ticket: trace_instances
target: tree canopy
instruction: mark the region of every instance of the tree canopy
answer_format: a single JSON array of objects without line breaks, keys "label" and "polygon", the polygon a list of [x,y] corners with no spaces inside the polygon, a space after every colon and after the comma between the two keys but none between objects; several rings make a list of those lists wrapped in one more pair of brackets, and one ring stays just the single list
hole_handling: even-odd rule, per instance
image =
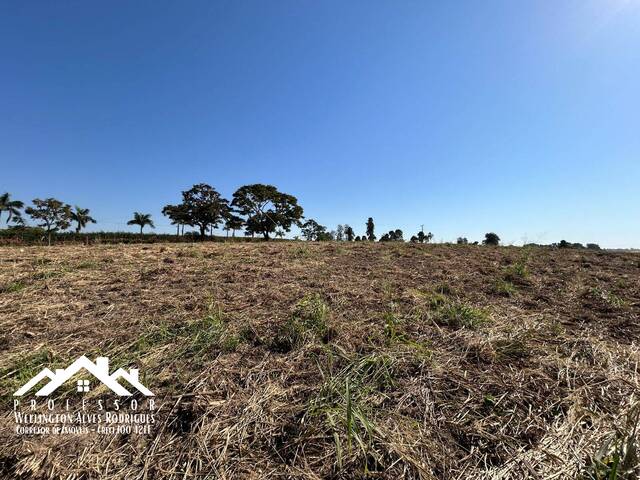
[{"label": "tree canopy", "polygon": [[326,240],[326,235],[328,235],[326,231],[326,227],[321,225],[313,219],[308,219],[305,223],[301,225],[301,233],[304,238],[309,241],[313,241]]},{"label": "tree canopy", "polygon": [[89,223],[96,223],[96,220],[90,216],[90,210],[86,208],[81,208],[75,205],[75,210],[71,211],[71,220],[76,223],[76,233],[78,233]]},{"label": "tree canopy", "polygon": [[21,218],[21,214],[20,209],[22,209],[24,205],[22,201],[15,200],[11,200],[11,195],[7,192],[0,196],[0,218],[3,212],[8,212],[8,217],[6,223],[10,222],[12,218]]},{"label": "tree canopy", "polygon": [[136,225],[140,226],[140,234],[142,234],[144,226],[148,226],[151,228],[156,228],[151,218],[151,214],[145,214],[138,212],[134,212],[133,218],[127,222],[127,225]]},{"label": "tree canopy", "polygon": [[371,241],[375,241],[376,237],[374,233],[375,226],[374,225],[373,218],[369,217],[366,224],[366,235],[368,240]]},{"label": "tree canopy", "polygon": [[491,245],[495,246],[499,245],[500,239],[498,235],[492,232],[490,232],[485,234],[485,239],[483,240],[483,244],[487,245]]},{"label": "tree canopy", "polygon": [[225,199],[210,185],[203,183],[194,185],[191,189],[182,192],[183,201],[179,208],[184,212],[185,224],[198,226],[200,230],[200,235],[204,238],[209,227],[216,228],[218,224],[225,220],[230,213],[229,201]]},{"label": "tree canopy", "polygon": [[54,198],[40,199],[36,198],[32,202],[34,206],[25,208],[25,212],[42,228],[44,228],[47,234],[49,245],[51,242],[52,234],[59,231],[69,229],[72,219],[72,213],[71,206],[60,201]]},{"label": "tree canopy", "polygon": [[291,195],[280,192],[273,185],[253,184],[240,187],[233,195],[232,206],[236,208],[239,214],[246,217],[245,224],[248,233],[260,233],[267,241],[272,233],[279,227],[288,233],[294,224],[298,225],[303,217],[303,209],[298,204],[297,198]]}]

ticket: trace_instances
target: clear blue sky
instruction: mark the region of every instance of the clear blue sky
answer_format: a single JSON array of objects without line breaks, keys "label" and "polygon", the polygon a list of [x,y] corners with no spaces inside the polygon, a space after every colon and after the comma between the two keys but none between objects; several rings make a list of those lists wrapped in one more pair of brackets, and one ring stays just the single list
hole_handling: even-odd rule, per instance
[{"label": "clear blue sky", "polygon": [[423,225],[439,240],[480,239],[486,231],[496,231],[505,242],[595,241],[606,247],[640,247],[640,0],[435,2],[427,1],[27,1],[0,2],[0,189],[23,201],[50,196],[91,209],[99,223],[95,229],[122,229],[134,210],[152,213],[160,231],[174,231],[160,212],[163,205],[179,200],[180,191],[198,182],[208,182],[229,198],[238,185],[269,182],[298,197],[306,214],[329,227],[348,222],[361,235],[367,216],[374,216],[378,233],[400,227],[407,238]]}]

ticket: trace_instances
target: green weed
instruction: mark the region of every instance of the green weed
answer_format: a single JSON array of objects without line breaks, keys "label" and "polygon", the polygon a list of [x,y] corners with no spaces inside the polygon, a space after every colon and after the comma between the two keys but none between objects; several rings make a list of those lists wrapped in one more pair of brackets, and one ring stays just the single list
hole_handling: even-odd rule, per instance
[{"label": "green weed", "polygon": [[640,404],[636,404],[627,416],[625,424],[622,429],[616,429],[616,433],[605,442],[593,456],[582,475],[583,480],[618,480],[635,479],[640,477],[640,447],[639,443]]},{"label": "green weed", "polygon": [[334,439],[339,469],[343,467],[345,463],[361,461],[366,471],[366,458],[370,456],[376,457],[373,440],[378,430],[373,419],[373,399],[394,385],[396,360],[389,356],[377,353],[353,357],[340,353],[341,358],[346,361],[346,365],[336,373],[328,371],[323,372],[325,381],[316,397],[308,405],[306,416],[311,419],[321,418],[324,430]]},{"label": "green weed", "polygon": [[15,282],[11,282],[0,289],[1,293],[14,293],[18,292],[22,290],[26,287],[26,284],[21,281],[13,281]]},{"label": "green weed", "polygon": [[281,351],[285,352],[298,347],[305,343],[319,338],[326,339],[329,331],[327,322],[329,315],[329,309],[327,305],[318,294],[305,296],[296,306],[292,315],[279,330],[272,345],[276,351]]},{"label": "green weed", "polygon": [[483,310],[458,302],[453,302],[442,306],[436,312],[435,318],[436,323],[449,326],[455,328],[463,328],[475,329],[489,322],[490,318],[487,312]]},{"label": "green weed", "polygon": [[514,284],[506,280],[500,279],[496,281],[493,289],[496,294],[507,297],[512,297],[517,293],[517,289]]}]

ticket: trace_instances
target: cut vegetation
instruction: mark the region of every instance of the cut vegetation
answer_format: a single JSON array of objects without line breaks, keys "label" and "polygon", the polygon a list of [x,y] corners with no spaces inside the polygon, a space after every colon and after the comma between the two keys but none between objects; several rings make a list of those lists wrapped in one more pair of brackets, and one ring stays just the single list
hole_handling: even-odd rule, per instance
[{"label": "cut vegetation", "polygon": [[[0,249],[0,384],[3,396],[0,429],[0,478],[106,478],[113,479],[256,478],[511,479],[533,478],[638,479],[640,292],[638,254],[534,248],[529,249],[357,242],[344,244],[279,242],[30,247]],[[143,381],[155,394],[160,409],[151,435],[16,436],[12,427],[12,392],[43,367],[60,368],[81,355],[110,357],[112,367],[138,367]]]}]

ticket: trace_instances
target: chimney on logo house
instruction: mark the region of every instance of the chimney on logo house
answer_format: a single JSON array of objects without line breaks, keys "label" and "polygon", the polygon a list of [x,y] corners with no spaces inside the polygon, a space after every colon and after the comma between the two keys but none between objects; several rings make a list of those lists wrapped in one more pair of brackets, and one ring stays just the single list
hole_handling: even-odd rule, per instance
[{"label": "chimney on logo house", "polygon": [[95,363],[96,366],[98,370],[106,375],[110,374],[109,373],[109,359],[106,357],[97,357]]}]

